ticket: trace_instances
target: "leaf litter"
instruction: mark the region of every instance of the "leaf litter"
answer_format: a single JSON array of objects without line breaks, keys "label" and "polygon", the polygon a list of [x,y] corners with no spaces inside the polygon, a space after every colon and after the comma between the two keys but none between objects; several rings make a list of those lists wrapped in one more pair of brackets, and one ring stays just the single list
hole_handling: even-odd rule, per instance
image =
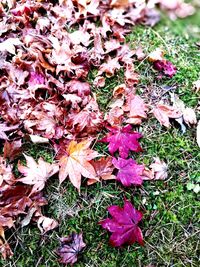
[{"label": "leaf litter", "polygon": [[[160,20],[159,9],[168,13],[171,19],[192,15],[195,11],[193,6],[181,0],[170,1],[162,0],[151,1],[137,0],[133,1],[127,0],[100,1],[96,0],[82,1],[78,0],[40,1],[33,0],[25,1],[5,1],[0,2],[0,52],[1,56],[0,89],[0,137],[4,154],[0,156],[0,251],[4,259],[11,257],[13,253],[5,237],[5,230],[15,226],[19,221],[23,227],[34,221],[43,234],[57,227],[59,222],[42,214],[42,207],[48,204],[43,191],[48,180],[53,176],[58,176],[60,185],[68,178],[80,193],[82,176],[87,178],[90,185],[102,180],[118,180],[125,186],[141,185],[144,180],[167,179],[167,164],[158,158],[148,167],[138,163],[130,157],[130,152],[142,152],[139,140],[143,134],[134,131],[132,126],[139,125],[153,114],[162,125],[169,128],[171,119],[178,120],[184,133],[187,126],[197,124],[195,112],[174,95],[169,102],[146,103],[146,99],[136,94],[136,87],[140,77],[134,66],[135,61],[148,59],[157,73],[157,78],[161,79],[165,76],[169,79],[176,74],[178,68],[164,57],[165,51],[159,48],[146,56],[140,47],[133,50],[125,42],[125,37],[136,23],[153,26]],[[125,199],[123,208],[114,205],[107,209],[113,218],[100,221],[101,226],[111,232],[110,244],[115,247],[136,242],[144,244],[141,229],[137,226],[143,216],[141,212],[136,210],[129,201]],[[52,145],[57,159],[51,164],[40,158],[37,163],[34,158],[24,154],[26,165],[18,164],[18,170],[22,175],[14,174],[13,165],[22,152],[27,138],[34,143],[44,143]],[[114,89],[112,102],[105,115],[99,108],[95,94],[92,94],[91,87],[104,87],[107,78],[112,77],[120,71],[124,72],[124,83]],[[68,237],[60,239],[61,245],[57,252],[60,257],[60,262],[74,264],[77,260],[77,255],[85,246],[81,234],[74,233]],[[110,131],[99,141],[108,143],[109,156],[105,158],[91,147],[98,133],[103,130]],[[88,74],[94,67],[98,73],[91,85],[87,80]],[[199,92],[199,81],[195,81],[194,86]],[[197,129],[197,143],[199,143],[199,123]]]}]

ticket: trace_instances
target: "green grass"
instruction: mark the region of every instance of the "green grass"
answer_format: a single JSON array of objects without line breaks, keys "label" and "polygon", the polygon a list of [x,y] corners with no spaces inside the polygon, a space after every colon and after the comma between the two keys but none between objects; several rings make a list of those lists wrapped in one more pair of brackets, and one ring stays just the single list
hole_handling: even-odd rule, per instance
[{"label": "green grass", "polygon": [[[41,236],[37,227],[33,225],[5,232],[15,256],[9,261],[0,261],[0,266],[7,267],[53,267],[61,266],[58,262],[54,251],[58,245],[58,237],[67,235],[74,231],[83,232],[84,240],[87,246],[81,255],[76,266],[101,267],[134,267],[151,265],[158,266],[171,266],[175,267],[184,266],[199,266],[198,256],[199,244],[199,202],[196,194],[192,191],[187,190],[187,182],[197,182],[200,175],[200,155],[195,140],[195,129],[188,129],[184,135],[176,128],[166,129],[160,126],[158,122],[153,118],[143,123],[140,129],[144,136],[142,143],[144,153],[136,156],[138,161],[148,164],[152,162],[154,156],[158,156],[169,164],[169,178],[165,181],[159,181],[145,182],[141,188],[130,188],[126,189],[116,182],[104,182],[88,187],[83,183],[80,196],[67,180],[58,191],[58,179],[53,179],[48,185],[45,192],[50,204],[44,208],[44,214],[59,220],[59,228],[51,233]],[[195,44],[198,40],[200,31],[198,27],[198,15],[183,20],[169,21],[166,17],[153,29],[140,26],[134,27],[132,33],[127,37],[127,41],[133,48],[141,45],[146,53],[152,51],[159,46],[165,49],[167,58],[171,60],[178,68],[178,73],[171,79],[156,80],[156,75],[151,66],[146,60],[135,65],[142,78],[138,87],[139,93],[144,93],[146,88],[153,90],[162,85],[177,85],[177,92],[187,106],[196,107],[198,100],[198,95],[192,90],[192,83],[199,78],[199,51]],[[112,204],[122,205],[124,197],[131,200],[137,208],[143,211],[144,218],[141,224],[141,228],[144,234],[145,246],[141,247],[136,244],[122,249],[111,248],[108,244],[109,235],[98,225],[98,221],[107,216],[106,207]],[[123,76],[120,72],[115,77],[106,80],[106,86],[96,91],[98,101],[101,109],[105,111],[112,95],[113,88],[123,82]],[[53,153],[51,149],[38,145],[26,148],[26,153],[37,159],[42,156],[50,163],[53,159]],[[99,144],[95,147],[103,153],[108,150],[105,144],[101,146]],[[91,82],[95,75],[95,71],[88,76]]]}]

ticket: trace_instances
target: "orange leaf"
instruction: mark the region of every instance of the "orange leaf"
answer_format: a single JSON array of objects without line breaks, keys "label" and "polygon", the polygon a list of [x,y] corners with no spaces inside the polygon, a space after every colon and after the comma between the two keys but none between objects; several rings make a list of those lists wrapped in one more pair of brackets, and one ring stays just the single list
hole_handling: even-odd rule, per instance
[{"label": "orange leaf", "polygon": [[93,166],[90,162],[93,159],[99,156],[98,152],[95,151],[89,148],[90,144],[91,144],[91,140],[85,140],[79,143],[75,141],[71,141],[69,145],[66,150],[66,154],[61,157],[59,163],[60,167],[59,176],[60,185],[69,175],[69,178],[72,183],[78,190],[80,193],[81,180],[81,176],[83,176],[87,178],[99,180],[96,176],[96,172]]}]

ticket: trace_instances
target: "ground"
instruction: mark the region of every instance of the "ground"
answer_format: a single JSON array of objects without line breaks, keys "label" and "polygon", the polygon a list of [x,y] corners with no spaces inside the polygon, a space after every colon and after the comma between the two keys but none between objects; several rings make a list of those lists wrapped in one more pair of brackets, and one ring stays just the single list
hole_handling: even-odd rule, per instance
[{"label": "ground", "polygon": [[[83,233],[84,240],[87,246],[81,255],[76,266],[101,267],[134,267],[151,265],[156,266],[171,266],[175,267],[184,266],[199,266],[198,255],[200,231],[198,227],[199,217],[198,211],[200,205],[196,193],[187,189],[187,183],[192,182],[197,183],[200,175],[200,154],[195,139],[195,128],[190,128],[183,136],[177,127],[165,130],[156,120],[152,118],[140,126],[144,136],[141,142],[145,152],[137,157],[139,162],[152,163],[153,157],[158,156],[169,164],[169,178],[165,181],[146,181],[141,188],[129,188],[125,190],[118,182],[104,182],[88,187],[83,184],[80,197],[70,182],[66,181],[58,189],[58,180],[53,181],[48,184],[45,193],[50,203],[43,212],[59,221],[59,228],[46,235],[42,236],[36,226],[30,226],[6,232],[15,256],[9,261],[0,261],[0,266],[7,267],[56,267],[61,266],[54,251],[58,245],[58,237],[65,236],[74,231]],[[146,53],[158,47],[164,48],[170,60],[178,69],[177,74],[172,79],[156,80],[156,75],[149,63],[145,60],[136,66],[136,70],[141,74],[141,80],[137,87],[140,94],[146,94],[149,87],[154,95],[159,98],[158,88],[162,85],[177,85],[176,94],[190,107],[197,107],[198,97],[192,87],[192,83],[198,79],[200,64],[199,51],[196,45],[200,32],[198,25],[198,14],[184,20],[171,21],[163,16],[161,21],[154,29],[142,26],[135,26],[127,38],[127,43],[133,47],[141,45]],[[142,247],[135,245],[121,249],[111,248],[108,244],[109,235],[98,225],[99,221],[107,216],[106,207],[112,204],[122,205],[124,197],[132,201],[135,207],[144,212],[144,219],[140,226],[144,235],[145,245]],[[96,92],[100,108],[105,111],[109,102],[114,87],[123,81],[121,73],[107,80],[105,87]],[[33,156],[37,159],[41,156],[50,163],[53,158],[53,150],[42,145],[31,145],[26,148],[26,154]],[[102,153],[107,154],[107,145],[95,144],[96,148]],[[95,75],[95,71],[90,74],[89,78],[90,82]]]}]

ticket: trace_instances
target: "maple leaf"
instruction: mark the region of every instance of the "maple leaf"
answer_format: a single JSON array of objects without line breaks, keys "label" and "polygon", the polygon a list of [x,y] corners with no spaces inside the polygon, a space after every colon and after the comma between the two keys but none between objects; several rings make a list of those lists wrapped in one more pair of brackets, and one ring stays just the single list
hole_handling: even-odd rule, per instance
[{"label": "maple leaf", "polygon": [[183,116],[184,122],[188,125],[196,124],[197,122],[196,114],[195,113],[193,109],[191,108],[186,107],[183,111]]},{"label": "maple leaf", "polygon": [[127,123],[136,124],[141,124],[143,118],[147,118],[147,114],[146,113],[148,110],[148,106],[146,105],[141,97],[137,95],[135,95],[131,93],[126,97],[127,101],[126,105],[123,108],[123,110],[129,112],[129,116],[128,114],[129,119],[126,120]]},{"label": "maple leaf", "polygon": [[156,60],[153,64],[154,69],[155,69],[159,71],[165,75],[170,77],[171,78],[176,74],[177,70],[177,69],[170,61],[164,60]]},{"label": "maple leaf", "polygon": [[100,127],[103,121],[102,119],[102,115],[100,111],[97,102],[95,101],[97,100],[92,98],[89,103],[88,103],[84,109],[76,114],[71,114],[71,119],[73,119],[73,128],[77,129],[76,130],[76,132],[80,132],[84,130],[84,132],[93,133],[97,131]]},{"label": "maple leaf", "polygon": [[6,160],[2,157],[0,157],[0,185],[1,187],[4,182],[6,182],[8,184],[13,184],[15,182],[15,178],[12,172],[12,165],[6,163]]},{"label": "maple leaf", "polygon": [[133,132],[132,129],[131,125],[127,125],[127,126],[119,128],[115,127],[106,127],[111,131],[107,134],[108,135],[99,141],[104,142],[108,142],[109,144],[108,149],[112,156],[117,150],[119,150],[119,154],[121,158],[127,158],[130,150],[133,151],[138,152],[142,151],[142,149],[138,141],[138,139],[142,137],[142,135],[141,134],[137,132]]},{"label": "maple leaf", "polygon": [[3,150],[4,154],[4,157],[10,159],[11,161],[15,159],[17,157],[18,157],[22,150],[22,145],[21,140],[14,141],[12,142],[8,142],[6,139],[6,143],[5,141]]},{"label": "maple leaf", "polygon": [[113,247],[119,247],[125,244],[130,245],[131,245],[136,242],[137,242],[141,245],[143,245],[143,238],[142,233],[139,227],[138,228],[138,224],[141,220],[143,216],[141,212],[135,209],[131,203],[131,202],[125,200],[123,209],[120,207],[115,205],[108,207],[108,211],[112,217],[112,219],[108,218],[101,221],[99,223],[102,227],[112,233],[109,242]]},{"label": "maple leaf", "polygon": [[15,130],[19,128],[19,125],[8,126],[4,123],[0,123],[0,139],[8,140],[8,137],[5,132]]},{"label": "maple leaf", "polygon": [[167,168],[167,164],[163,161],[162,161],[157,157],[153,159],[156,161],[150,165],[150,168],[152,168],[152,171],[154,175],[154,179],[157,180],[164,180],[168,177]]},{"label": "maple leaf", "polygon": [[22,44],[22,42],[18,39],[20,38],[8,38],[8,39],[0,43],[0,51],[6,51],[12,54],[15,54],[15,46],[23,45]]},{"label": "maple leaf", "polygon": [[99,156],[98,152],[95,151],[89,148],[90,144],[91,144],[91,140],[85,140],[78,143],[75,141],[71,141],[69,145],[66,149],[63,156],[60,158],[59,162],[60,168],[59,173],[59,177],[60,185],[69,175],[69,178],[72,183],[78,190],[80,193],[81,179],[81,175],[87,178],[99,180],[97,179],[95,170],[93,166],[90,162],[93,159]]},{"label": "maple leaf", "polygon": [[7,258],[11,257],[13,254],[13,253],[10,247],[5,238],[4,230],[2,226],[0,224],[0,251],[4,260]]},{"label": "maple leaf", "polygon": [[160,48],[156,48],[155,50],[151,52],[148,56],[148,60],[151,62],[154,62],[160,60],[161,62],[164,58],[164,51]]},{"label": "maple leaf", "polygon": [[73,265],[77,260],[78,255],[81,251],[86,245],[83,241],[82,233],[78,234],[77,233],[73,233],[67,237],[60,238],[61,246],[57,251],[57,253],[60,257],[59,263],[60,262],[65,264],[69,264]]},{"label": "maple leaf", "polygon": [[41,232],[43,234],[57,227],[58,226],[58,222],[53,219],[49,218],[45,216],[40,216],[37,222],[37,225]]},{"label": "maple leaf", "polygon": [[24,166],[19,163],[18,166],[18,170],[26,177],[20,178],[17,181],[21,182],[28,185],[33,185],[33,187],[31,193],[32,194],[42,190],[43,189],[48,178],[52,176],[56,173],[58,172],[59,168],[57,164],[51,164],[47,162],[46,162],[41,158],[39,158],[38,163],[31,157],[26,155],[24,155],[26,159],[27,166]]},{"label": "maple leaf", "polygon": [[200,80],[198,80],[194,82],[193,83],[194,90],[195,89],[197,90],[194,92],[198,93],[200,90]]},{"label": "maple leaf", "polygon": [[162,125],[163,125],[168,128],[170,127],[170,123],[169,118],[178,118],[182,116],[182,112],[178,109],[174,107],[167,105],[161,104],[157,104],[157,106],[153,109],[153,113],[154,115],[160,123]]},{"label": "maple leaf", "polygon": [[31,72],[30,75],[29,80],[28,82],[29,86],[40,85],[38,84],[43,84],[45,83],[45,79],[43,75],[43,74],[35,72]]},{"label": "maple leaf", "polygon": [[113,158],[112,162],[116,169],[117,168],[119,170],[117,176],[117,180],[121,182],[124,186],[139,185],[141,185],[143,181],[142,177],[144,169],[144,167],[143,165],[139,165],[132,159],[127,159],[117,158],[119,159]]},{"label": "maple leaf", "polygon": [[[91,163],[93,166],[96,172],[96,175],[97,177],[102,179],[103,180],[107,180],[116,179],[116,176],[112,174],[114,167],[112,163],[112,157],[108,157],[106,158],[102,158],[98,160],[94,161],[91,161]],[[98,181],[95,179],[89,179],[87,183],[89,185],[93,184]]]}]

